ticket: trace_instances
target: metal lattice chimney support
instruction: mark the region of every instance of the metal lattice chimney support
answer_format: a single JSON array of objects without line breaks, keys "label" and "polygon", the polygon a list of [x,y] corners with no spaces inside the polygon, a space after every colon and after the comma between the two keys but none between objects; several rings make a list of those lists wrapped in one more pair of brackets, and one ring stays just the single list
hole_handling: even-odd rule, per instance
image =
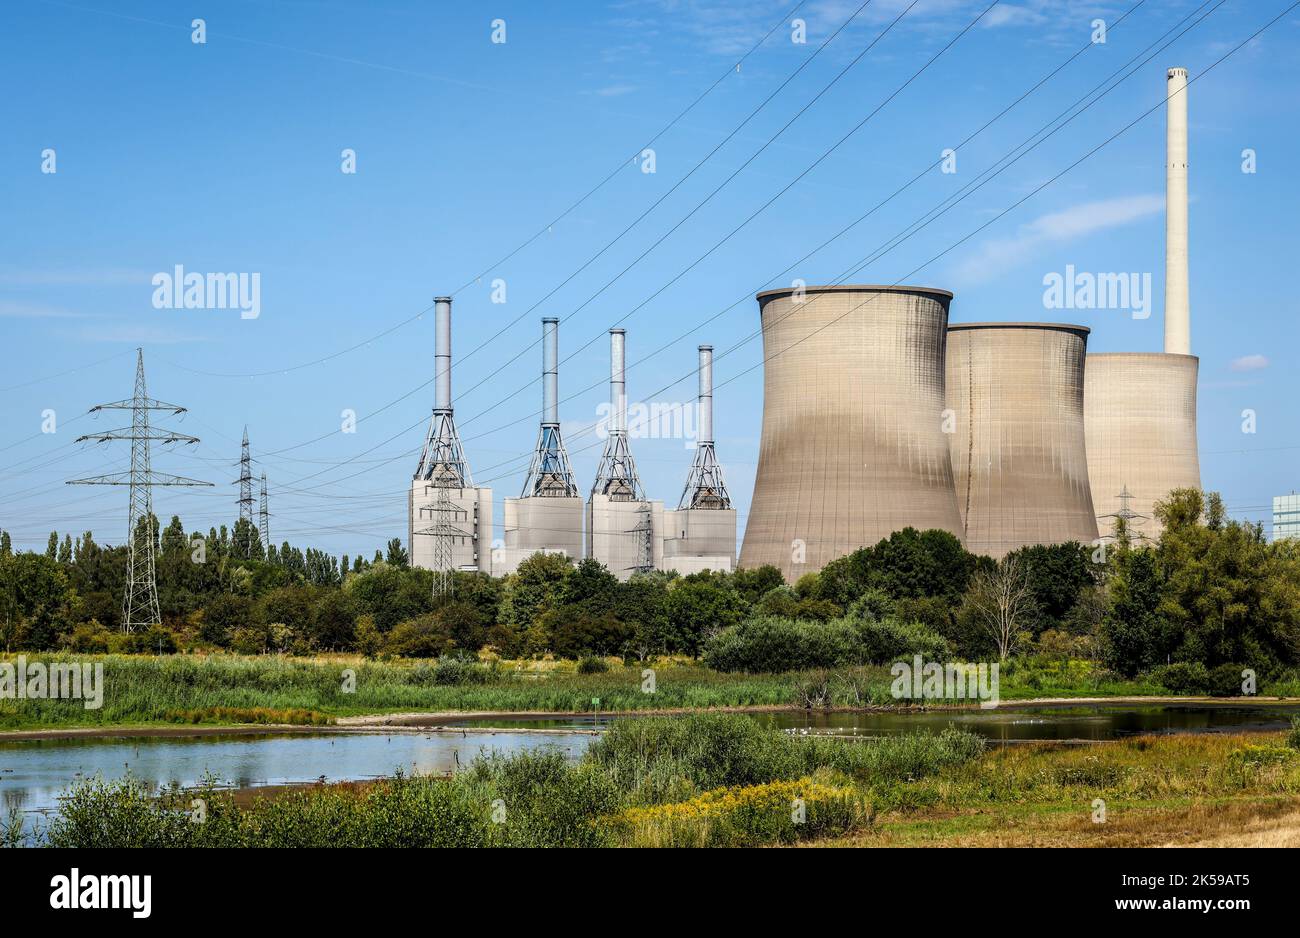
[{"label": "metal lattice chimney support", "polygon": [[473,485],[454,421],[451,391],[451,298],[446,296],[435,297],[435,405],[426,439],[414,478],[430,482],[441,487],[466,488]]},{"label": "metal lattice chimney support", "polygon": [[615,328],[610,330],[611,344],[611,412],[605,448],[598,466],[592,493],[609,496],[612,500],[625,501],[644,500],[644,495],[628,445],[627,408],[625,377],[625,329]]},{"label": "metal lattice chimney support", "polygon": [[561,437],[558,409],[558,318],[543,318],[543,400],[542,419],[539,435],[521,497],[577,497],[578,491],[566,450]]},{"label": "metal lattice chimney support", "polygon": [[698,419],[699,430],[695,455],[678,507],[680,509],[730,509],[731,503],[721,468],[717,461],[713,429],[713,346],[702,344],[699,348],[699,386]]},{"label": "metal lattice chimney support", "polygon": [[1190,355],[1189,252],[1188,223],[1188,107],[1187,100],[1188,74],[1186,68],[1170,68],[1167,74],[1167,167],[1165,318],[1165,353]]}]

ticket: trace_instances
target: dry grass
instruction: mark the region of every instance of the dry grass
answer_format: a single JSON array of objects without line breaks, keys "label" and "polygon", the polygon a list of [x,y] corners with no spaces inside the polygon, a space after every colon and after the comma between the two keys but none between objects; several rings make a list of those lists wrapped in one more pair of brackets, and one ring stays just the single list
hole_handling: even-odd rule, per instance
[{"label": "dry grass", "polygon": [[[1300,846],[1300,753],[1282,747],[1280,734],[1209,735],[1149,737],[1085,747],[1061,747],[1048,744],[998,749],[972,764],[949,769],[936,777],[882,791],[877,822],[872,829],[827,842],[825,846],[1116,847],[1189,846]],[[1094,800],[1105,801],[1105,822],[1094,822]]]}]

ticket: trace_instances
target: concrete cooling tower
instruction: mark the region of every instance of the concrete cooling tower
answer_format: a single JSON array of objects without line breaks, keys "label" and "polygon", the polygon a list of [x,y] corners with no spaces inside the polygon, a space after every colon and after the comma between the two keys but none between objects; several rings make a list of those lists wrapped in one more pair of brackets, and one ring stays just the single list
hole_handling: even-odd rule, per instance
[{"label": "concrete cooling tower", "polygon": [[1197,381],[1199,360],[1195,356],[1155,353],[1110,353],[1088,355],[1085,385],[1085,419],[1091,490],[1101,535],[1111,535],[1117,515],[1127,517],[1131,536],[1138,540],[1158,538],[1161,528],[1153,513],[1155,503],[1177,487],[1201,488],[1197,443]]},{"label": "concrete cooling tower", "polygon": [[962,529],[954,488],[948,440],[942,429],[945,336],[951,293],[934,289],[893,286],[829,286],[767,291],[759,294],[765,365],[762,435],[755,487],[740,557],[740,566],[776,565],[789,581],[905,527],[944,529],[960,537]]},{"label": "concrete cooling tower", "polygon": [[1197,379],[1199,360],[1190,354],[1190,316],[1188,215],[1188,77],[1186,69],[1172,68],[1167,71],[1167,99],[1165,337],[1164,354],[1126,353],[1089,355],[1086,368],[1085,415],[1091,489],[1102,535],[1112,534],[1117,518],[1125,518],[1131,535],[1140,540],[1158,539],[1162,527],[1154,516],[1154,504],[1176,488],[1201,486],[1197,439]]},{"label": "concrete cooling tower", "polygon": [[952,325],[948,331],[946,371],[947,423],[957,500],[968,551],[997,558],[1027,545],[1094,541],[1098,534],[1089,485],[1084,423],[1084,369],[1087,327],[1044,323],[980,323]]}]

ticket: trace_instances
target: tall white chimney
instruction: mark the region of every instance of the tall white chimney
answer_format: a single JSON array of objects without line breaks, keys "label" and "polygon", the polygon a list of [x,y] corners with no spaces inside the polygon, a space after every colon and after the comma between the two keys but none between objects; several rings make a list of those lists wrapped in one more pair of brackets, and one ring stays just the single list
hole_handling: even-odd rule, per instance
[{"label": "tall white chimney", "polygon": [[1165,303],[1165,353],[1190,355],[1189,257],[1188,236],[1188,143],[1187,70],[1183,68],[1170,68],[1167,74],[1167,181]]},{"label": "tall white chimney", "polygon": [[713,385],[712,376],[713,346],[701,344],[698,348],[699,358],[699,442],[711,444],[714,442],[713,433]]},{"label": "tall white chimney", "polygon": [[543,318],[543,409],[542,424],[546,426],[558,426],[558,318]]},{"label": "tall white chimney", "polygon": [[610,329],[611,345],[611,413],[610,434],[627,435],[627,408],[625,384],[625,330],[620,328]]},{"label": "tall white chimney", "polygon": [[441,296],[435,298],[435,372],[436,378],[435,413],[448,413],[452,411],[451,393],[451,297]]}]

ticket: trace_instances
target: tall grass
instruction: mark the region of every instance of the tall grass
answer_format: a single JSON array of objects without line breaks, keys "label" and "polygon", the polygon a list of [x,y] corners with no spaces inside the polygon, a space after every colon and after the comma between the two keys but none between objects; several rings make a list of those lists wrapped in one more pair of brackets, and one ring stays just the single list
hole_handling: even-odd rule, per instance
[{"label": "tall grass", "polygon": [[[640,843],[687,844],[756,844],[851,830],[869,821],[868,790],[875,785],[932,772],[983,753],[982,740],[956,731],[873,743],[795,738],[737,715],[715,714],[681,718],[651,718],[620,724],[576,765],[556,751],[481,756],[451,779],[399,776],[367,785],[319,786],[255,800],[245,809],[209,782],[190,792],[173,787],[156,794],[136,778],[110,782],[95,778],[74,784],[36,842],[55,847],[146,847],[599,846]],[[805,799],[799,819],[790,809],[793,798]],[[652,806],[666,807],[663,811],[636,811]]]},{"label": "tall grass", "polygon": [[542,710],[566,712],[687,708],[789,704],[796,677],[786,675],[742,676],[720,675],[703,668],[677,666],[658,672],[655,694],[643,693],[640,669],[616,669],[604,674],[520,673],[478,665],[457,667],[455,676],[444,662],[378,662],[355,658],[292,659],[269,656],[83,656],[61,654],[28,656],[28,660],[103,663],[103,708],[88,711],[80,700],[0,700],[0,729],[160,723],[183,711],[247,710],[308,711],[334,717],[359,714],[410,711],[499,711]]}]

